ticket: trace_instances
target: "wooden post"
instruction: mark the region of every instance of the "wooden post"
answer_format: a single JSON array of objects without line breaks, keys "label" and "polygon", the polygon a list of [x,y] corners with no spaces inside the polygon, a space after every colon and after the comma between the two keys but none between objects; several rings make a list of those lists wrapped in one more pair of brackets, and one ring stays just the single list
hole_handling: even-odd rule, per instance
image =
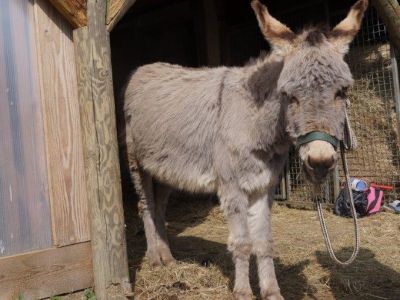
[{"label": "wooden post", "polygon": [[400,6],[398,0],[372,0],[371,2],[378,12],[379,15],[383,20],[389,33],[392,44],[396,47],[399,52],[400,50]]},{"label": "wooden post", "polygon": [[80,105],[80,110],[86,181],[89,205],[95,290],[97,299],[102,300],[107,300],[112,298],[108,293],[111,287],[118,287],[123,295],[131,295],[125,236],[119,163],[114,98],[113,92],[109,37],[106,27],[105,19],[106,13],[106,1],[88,0],[88,27],[84,27],[74,31],[75,52],[77,68],[78,90]]}]

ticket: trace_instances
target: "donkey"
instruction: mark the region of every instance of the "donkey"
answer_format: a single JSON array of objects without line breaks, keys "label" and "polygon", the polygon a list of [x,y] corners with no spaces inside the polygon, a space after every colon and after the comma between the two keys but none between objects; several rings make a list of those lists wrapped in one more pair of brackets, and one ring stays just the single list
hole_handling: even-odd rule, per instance
[{"label": "donkey", "polygon": [[[174,260],[168,244],[165,226],[165,210],[172,187],[190,192],[215,193],[219,196],[221,208],[227,221],[229,232],[228,249],[232,254],[235,267],[235,282],[233,292],[235,299],[252,299],[252,293],[249,281],[249,260],[251,253],[257,257],[259,281],[262,299],[283,299],[276,279],[273,261],[273,244],[271,230],[271,209],[275,188],[287,158],[290,146],[298,145],[300,157],[309,180],[314,183],[322,183],[337,162],[336,141],[343,139],[346,103],[346,89],[353,84],[352,75],[344,59],[350,44],[360,28],[363,15],[368,5],[368,0],[359,0],[351,9],[346,18],[331,30],[322,31],[316,28],[308,28],[297,34],[271,16],[266,7],[257,0],[253,0],[251,4],[262,32],[272,49],[270,53],[243,67],[189,68],[163,63],[156,63],[140,67],[133,74],[128,83],[124,94],[125,136],[131,175],[139,196],[139,208],[144,224],[147,243],[147,257],[152,265],[168,264]],[[309,133],[318,134],[313,138],[306,138]]]}]

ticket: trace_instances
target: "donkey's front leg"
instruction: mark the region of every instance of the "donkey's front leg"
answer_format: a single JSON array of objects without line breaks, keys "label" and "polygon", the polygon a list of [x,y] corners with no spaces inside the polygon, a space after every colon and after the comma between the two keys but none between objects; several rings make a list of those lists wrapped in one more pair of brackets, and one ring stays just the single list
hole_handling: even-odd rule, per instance
[{"label": "donkey's front leg", "polygon": [[236,300],[248,300],[252,299],[252,293],[249,280],[249,262],[251,251],[251,243],[247,221],[247,214],[248,196],[235,187],[225,187],[220,189],[219,194],[222,209],[227,220],[229,232],[228,245],[228,249],[232,254],[233,260],[235,267],[235,273],[234,296]]},{"label": "donkey's front leg", "polygon": [[260,284],[261,296],[263,300],[276,300],[283,299],[280,292],[275,273],[273,261],[273,245],[271,227],[271,207],[274,191],[271,190],[270,192],[250,199],[248,211],[248,221],[250,234],[252,242],[252,252],[257,258],[259,280]]}]

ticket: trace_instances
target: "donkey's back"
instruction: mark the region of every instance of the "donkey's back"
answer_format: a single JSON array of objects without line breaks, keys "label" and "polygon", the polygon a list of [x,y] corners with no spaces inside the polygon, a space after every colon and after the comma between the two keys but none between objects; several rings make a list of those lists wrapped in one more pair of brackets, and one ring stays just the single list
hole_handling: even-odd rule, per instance
[{"label": "donkey's back", "polygon": [[155,63],[141,67],[134,72],[127,86],[124,97],[124,108],[126,120],[126,128],[128,152],[143,169],[159,180],[177,188],[191,191],[214,192],[215,188],[216,175],[213,169],[213,154],[218,125],[218,118],[223,78],[227,68],[215,68],[191,69],[165,63]]}]

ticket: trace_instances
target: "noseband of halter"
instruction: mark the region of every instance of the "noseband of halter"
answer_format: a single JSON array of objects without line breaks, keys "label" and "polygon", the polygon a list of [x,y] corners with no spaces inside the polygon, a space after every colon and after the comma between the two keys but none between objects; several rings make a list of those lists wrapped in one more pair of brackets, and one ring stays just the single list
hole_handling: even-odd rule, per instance
[{"label": "noseband of halter", "polygon": [[339,140],[333,136],[321,131],[312,131],[298,138],[297,141],[298,146],[300,146],[309,142],[319,140],[324,141],[329,143],[336,149],[339,144]]}]

